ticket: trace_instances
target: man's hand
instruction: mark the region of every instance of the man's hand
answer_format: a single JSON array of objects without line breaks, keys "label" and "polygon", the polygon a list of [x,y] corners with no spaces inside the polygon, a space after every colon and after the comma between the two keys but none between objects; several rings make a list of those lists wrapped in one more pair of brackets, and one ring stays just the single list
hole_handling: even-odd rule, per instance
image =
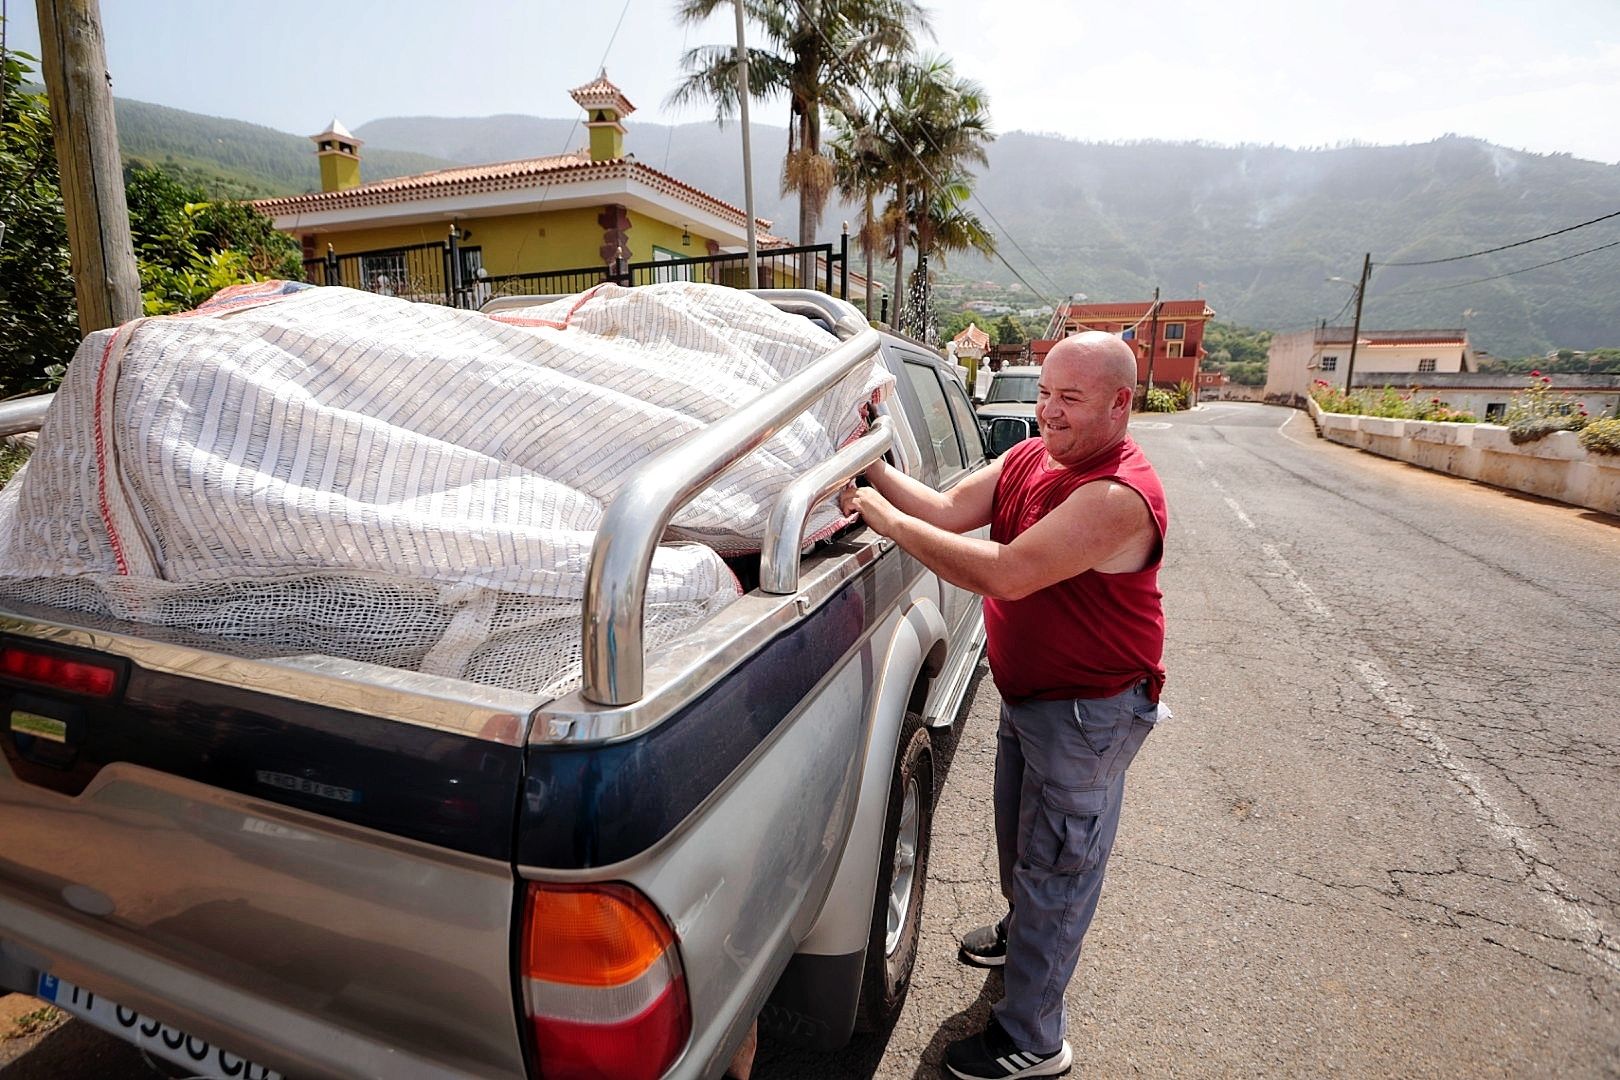
[{"label": "man's hand", "polygon": [[847,516],[858,514],[869,527],[885,537],[893,537],[895,524],[900,515],[891,503],[873,487],[857,487],[852,483],[843,489],[839,497],[840,512]]}]

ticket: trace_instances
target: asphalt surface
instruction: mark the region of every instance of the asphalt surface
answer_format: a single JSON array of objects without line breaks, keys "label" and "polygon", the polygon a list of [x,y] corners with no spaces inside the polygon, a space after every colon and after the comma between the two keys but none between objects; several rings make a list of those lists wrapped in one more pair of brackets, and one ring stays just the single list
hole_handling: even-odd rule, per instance
[{"label": "asphalt surface", "polygon": [[[1131,770],[1126,806],[1103,897],[1066,1002],[1078,1074],[1100,1077],[1620,1077],[1620,563],[1620,520],[1430,473],[1316,439],[1304,414],[1254,404],[1216,403],[1135,429],[1168,488],[1172,519],[1164,575],[1172,720],[1154,733]],[[937,1077],[944,1044],[983,1026],[1001,977],[957,962],[955,938],[1001,913],[990,824],[995,687],[983,677],[975,688],[937,810],[920,961],[897,1026],[835,1055],[799,1055],[765,1044],[754,1073],[758,1080]]]},{"label": "asphalt surface", "polygon": [[[1138,423],[1135,433],[1164,478],[1173,514],[1164,573],[1172,720],[1154,733],[1136,762],[1103,900],[1067,998],[1077,1074],[1101,1077],[1620,1077],[1620,673],[1620,520],[1421,471],[1316,439],[1304,414],[1244,403],[1214,403],[1188,414]],[[949,765],[937,812],[920,956],[913,987],[897,1025],[831,1056],[763,1044],[756,1080],[937,1077],[944,1044],[983,1026],[1001,976],[957,963],[956,937],[1000,915],[990,816],[995,691],[982,672],[957,735],[939,747]],[[117,1054],[81,1068],[54,1065],[40,1076],[144,1079],[155,1074]]]}]

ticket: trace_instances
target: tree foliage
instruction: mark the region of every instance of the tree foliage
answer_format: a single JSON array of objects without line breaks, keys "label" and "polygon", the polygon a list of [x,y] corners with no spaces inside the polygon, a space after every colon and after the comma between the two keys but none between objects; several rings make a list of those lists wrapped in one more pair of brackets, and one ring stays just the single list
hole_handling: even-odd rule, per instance
[{"label": "tree foliage", "polygon": [[4,236],[0,240],[0,398],[39,391],[48,388],[47,368],[67,363],[79,341],[67,238],[47,102],[42,94],[21,92],[31,57],[8,50],[0,77],[0,98],[5,112],[0,120],[0,222],[4,222]]},{"label": "tree foliage", "polygon": [[210,202],[201,190],[184,185],[158,169],[126,168],[125,185],[134,242],[141,272],[144,310],[148,316],[192,309],[224,286],[245,281],[302,277],[301,249],[291,237],[276,230],[268,218],[245,203],[223,200]]},{"label": "tree foliage", "polygon": [[1207,355],[1201,366],[1207,370],[1225,373],[1232,382],[1242,385],[1260,386],[1265,384],[1272,333],[1266,330],[1256,330],[1230,323],[1215,321],[1207,325],[1202,343]]},{"label": "tree foliage", "polygon": [[[0,220],[6,224],[0,243],[0,397],[40,392],[52,386],[80,341],[68,241],[48,104],[44,94],[21,91],[32,57],[7,51],[3,73],[4,116],[0,118]],[[247,204],[223,199],[212,201],[202,189],[182,183],[157,168],[127,167],[125,186],[146,314],[153,315],[191,309],[222,287],[244,281],[301,277],[301,252],[296,242]]]},{"label": "tree foliage", "polygon": [[[838,179],[832,160],[822,151],[824,110],[856,111],[857,88],[880,64],[911,51],[915,32],[927,30],[926,16],[915,0],[744,0],[743,9],[764,43],[748,49],[750,96],[767,99],[780,95],[788,98],[791,116],[782,174],[782,191],[798,193],[800,204],[799,243],[814,244],[827,197]],[[738,110],[737,53],[731,45],[712,45],[690,49],[680,61],[688,76],[671,96],[672,103],[706,100],[715,104],[717,119],[726,120]],[[681,0],[677,12],[686,23],[701,23],[727,4],[722,0]]]}]

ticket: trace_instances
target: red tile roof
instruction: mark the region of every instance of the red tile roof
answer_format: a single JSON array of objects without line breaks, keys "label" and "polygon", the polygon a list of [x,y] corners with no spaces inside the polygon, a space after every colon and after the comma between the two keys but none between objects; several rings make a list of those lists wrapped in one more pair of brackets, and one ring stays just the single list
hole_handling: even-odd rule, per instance
[{"label": "red tile roof", "polygon": [[982,349],[988,346],[990,342],[988,334],[977,328],[976,324],[972,323],[952,339],[954,342],[970,344]]},{"label": "red tile roof", "polygon": [[[1447,329],[1384,330],[1361,330],[1359,344],[1371,348],[1386,348],[1432,346],[1461,346],[1466,344],[1466,330]],[[1327,327],[1316,332],[1315,343],[1325,345],[1350,345],[1352,327]]]},{"label": "red tile roof", "polygon": [[[594,163],[584,150],[559,155],[482,165],[462,166],[378,181],[344,190],[254,200],[253,207],[272,216],[355,209],[465,195],[481,194],[566,183],[616,179],[640,181],[662,193],[709,211],[743,228],[746,220],[742,210],[629,157]],[[760,241],[785,242],[779,237],[761,236]],[[772,222],[756,218],[761,228],[768,228]]]},{"label": "red tile roof", "polygon": [[[1150,301],[1085,304],[1071,303],[1059,306],[1067,317],[1081,321],[1107,321],[1134,320],[1147,316],[1153,305]],[[1167,300],[1161,302],[1159,308],[1159,318],[1212,318],[1216,313],[1209,308],[1204,300]]]}]

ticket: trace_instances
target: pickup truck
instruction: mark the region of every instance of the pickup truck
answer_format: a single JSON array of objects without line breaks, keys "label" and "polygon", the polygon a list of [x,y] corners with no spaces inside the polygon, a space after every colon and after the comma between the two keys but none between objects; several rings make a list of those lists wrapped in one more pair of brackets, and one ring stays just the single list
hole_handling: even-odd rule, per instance
[{"label": "pickup truck", "polygon": [[[608,509],[592,550],[582,617],[583,687],[557,700],[327,656],[255,658],[218,640],[9,600],[0,603],[0,937],[0,988],[34,994],[200,1075],[239,1077],[532,1077],[622,1080],[721,1076],[755,1023],[807,1046],[832,1049],[899,1010],[914,962],[936,783],[931,739],[956,717],[984,645],[980,604],[862,525],[802,550],[809,510],[879,456],[943,489],[985,462],[970,400],[933,350],[869,327],[848,303],[795,290],[758,294],[833,331],[841,342],[808,370],[638,466]],[[653,550],[677,509],[875,352],[897,378],[897,391],[867,434],[791,484],[774,507],[758,562],[737,569],[749,591],[664,650],[643,657],[641,603]],[[0,436],[38,426],[43,401],[0,404]]]}]

